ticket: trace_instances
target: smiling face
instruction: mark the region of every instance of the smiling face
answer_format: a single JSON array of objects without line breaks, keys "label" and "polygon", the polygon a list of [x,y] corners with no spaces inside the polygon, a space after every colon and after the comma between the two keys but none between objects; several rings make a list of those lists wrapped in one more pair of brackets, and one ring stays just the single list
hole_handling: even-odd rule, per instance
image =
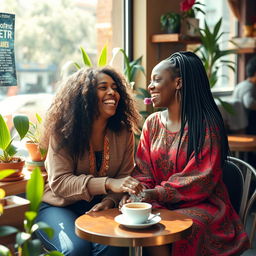
[{"label": "smiling face", "polygon": [[114,115],[115,115],[118,104],[120,97],[120,95],[117,90],[117,86],[113,79],[108,75],[104,73],[99,73],[97,76],[97,92],[98,102],[99,118],[107,119]]},{"label": "smiling face", "polygon": [[176,94],[176,90],[180,89],[181,85],[180,79],[179,77],[175,78],[172,78],[170,69],[167,62],[163,61],[156,65],[152,71],[151,76],[151,82],[148,87],[148,89],[151,95],[152,102],[154,107],[164,107],[168,108],[169,107],[174,103],[176,99],[175,94]]}]

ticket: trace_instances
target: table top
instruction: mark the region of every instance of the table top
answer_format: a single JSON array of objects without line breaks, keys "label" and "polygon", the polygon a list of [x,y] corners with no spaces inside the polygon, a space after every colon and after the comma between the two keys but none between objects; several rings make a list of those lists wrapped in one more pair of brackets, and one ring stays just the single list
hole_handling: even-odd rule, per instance
[{"label": "table top", "polygon": [[[14,195],[24,193],[26,192],[26,186],[27,182],[30,178],[32,172],[27,170],[25,167],[22,172],[24,174],[24,178],[20,180],[16,181],[0,181],[0,188],[1,188],[6,191],[5,192],[6,196],[10,195]],[[47,176],[47,173],[46,172],[42,172],[42,175],[45,180],[46,180]]]},{"label": "table top", "polygon": [[114,246],[132,247],[139,246],[156,246],[171,243],[186,238],[191,233],[193,221],[186,216],[170,210],[162,209],[154,209],[153,213],[159,212],[162,219],[159,223],[144,229],[131,229],[117,223],[114,219],[121,212],[116,208],[102,211],[85,214],[77,218],[75,222],[76,233],[79,237],[87,240],[93,242]]},{"label": "table top", "polygon": [[238,135],[233,134],[228,136],[228,140],[229,146],[231,151],[246,152],[251,152],[256,151],[256,135],[236,134]]}]

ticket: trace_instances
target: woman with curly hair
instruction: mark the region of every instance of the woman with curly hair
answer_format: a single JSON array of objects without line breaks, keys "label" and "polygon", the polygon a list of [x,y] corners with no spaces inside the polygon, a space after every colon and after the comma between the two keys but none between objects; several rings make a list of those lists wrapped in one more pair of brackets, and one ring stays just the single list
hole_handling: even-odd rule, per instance
[{"label": "woman with curly hair", "polygon": [[121,197],[123,192],[139,193],[143,186],[129,175],[134,167],[134,139],[133,132],[139,119],[139,115],[135,108],[134,103],[128,92],[127,85],[124,79],[113,69],[109,67],[99,68],[81,69],[67,79],[61,86],[46,116],[44,134],[41,144],[48,147],[47,157],[45,162],[48,178],[45,187],[43,200],[37,221],[44,221],[54,228],[54,237],[51,241],[41,230],[38,234],[47,249],[60,251],[65,255],[75,256],[84,255],[120,255],[122,248],[110,247],[98,244],[94,244],[79,238],[75,234],[74,222],[77,217],[87,212],[108,209],[116,206]]}]

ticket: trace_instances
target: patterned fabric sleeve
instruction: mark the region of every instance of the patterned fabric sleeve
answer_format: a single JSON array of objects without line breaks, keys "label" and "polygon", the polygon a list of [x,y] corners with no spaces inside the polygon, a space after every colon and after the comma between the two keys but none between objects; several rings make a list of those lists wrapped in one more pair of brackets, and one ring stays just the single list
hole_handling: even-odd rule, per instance
[{"label": "patterned fabric sleeve", "polygon": [[[184,167],[181,172],[176,173],[170,176],[168,180],[162,181],[160,185],[155,187],[157,188],[158,192],[159,201],[171,203],[184,203],[188,205],[193,205],[205,200],[210,196],[219,180],[222,172],[220,165],[220,142],[218,138],[214,135],[207,132],[201,156],[201,161],[197,164],[194,156],[191,157],[189,161]],[[210,146],[212,141],[212,147]]]},{"label": "patterned fabric sleeve", "polygon": [[143,127],[142,132],[138,146],[135,160],[136,164],[135,168],[132,175],[146,187],[149,188],[154,188],[155,186],[155,181],[152,175],[152,172],[153,168],[151,164],[150,151],[150,140],[148,131],[149,121],[149,117],[144,123]]}]

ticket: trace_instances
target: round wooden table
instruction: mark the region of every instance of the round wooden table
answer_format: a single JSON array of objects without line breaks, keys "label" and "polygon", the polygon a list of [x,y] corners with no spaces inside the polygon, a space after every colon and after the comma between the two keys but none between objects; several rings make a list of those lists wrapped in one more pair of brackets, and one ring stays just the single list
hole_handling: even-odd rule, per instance
[{"label": "round wooden table", "polygon": [[244,160],[247,161],[247,153],[250,152],[256,152],[256,137],[255,135],[237,134],[238,135],[233,134],[235,135],[230,135],[228,136],[228,140],[229,146],[231,151],[234,152],[236,157],[240,158],[240,153],[244,153],[245,155]]},{"label": "round wooden table", "polygon": [[142,246],[157,246],[175,242],[176,241],[186,238],[191,233],[193,221],[185,215],[172,211],[164,209],[159,209],[153,210],[153,213],[160,212],[161,220],[159,223],[144,229],[131,229],[117,223],[114,219],[121,212],[116,208],[102,211],[85,214],[77,218],[75,222],[76,233],[79,237],[92,242],[114,246],[129,247],[130,255],[142,256]]}]

